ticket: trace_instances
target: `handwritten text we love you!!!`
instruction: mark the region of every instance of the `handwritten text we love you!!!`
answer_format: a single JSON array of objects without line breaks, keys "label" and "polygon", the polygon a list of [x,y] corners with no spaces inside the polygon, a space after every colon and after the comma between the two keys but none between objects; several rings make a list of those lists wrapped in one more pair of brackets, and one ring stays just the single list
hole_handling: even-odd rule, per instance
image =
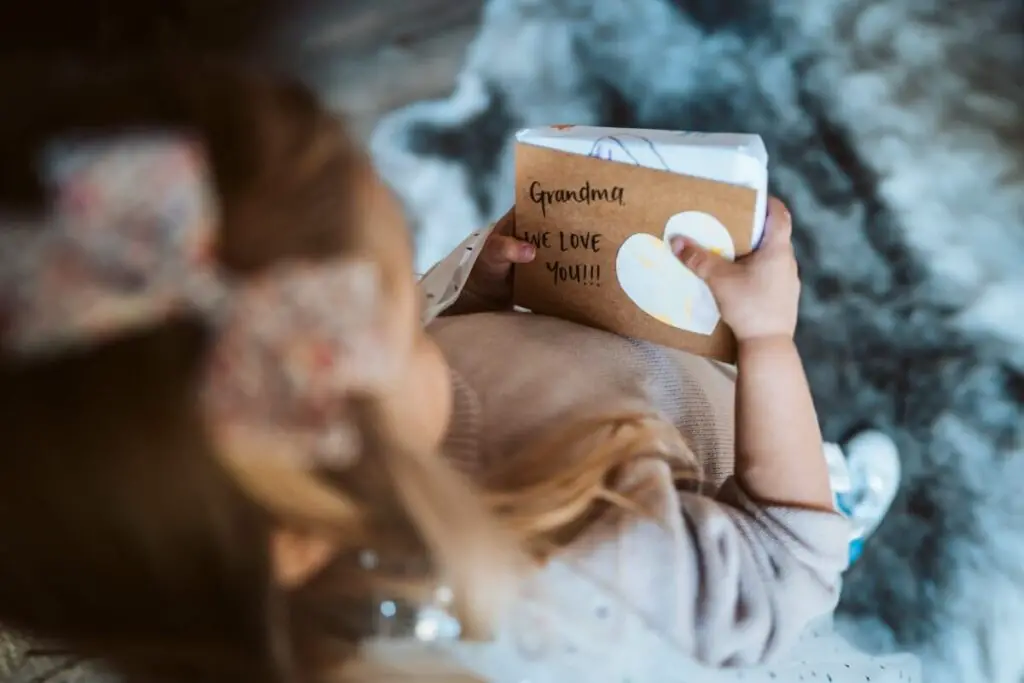
[{"label": "handwritten text we love you!!!", "polygon": [[[557,254],[571,252],[600,253],[602,246],[603,234],[589,231],[583,232],[560,230],[559,231],[523,232],[521,238],[532,244],[540,251],[553,251]],[[554,285],[571,282],[583,285],[601,287],[601,264],[575,263],[568,263],[559,258],[545,261],[546,270],[552,275]],[[557,240],[552,236],[557,233]]]}]

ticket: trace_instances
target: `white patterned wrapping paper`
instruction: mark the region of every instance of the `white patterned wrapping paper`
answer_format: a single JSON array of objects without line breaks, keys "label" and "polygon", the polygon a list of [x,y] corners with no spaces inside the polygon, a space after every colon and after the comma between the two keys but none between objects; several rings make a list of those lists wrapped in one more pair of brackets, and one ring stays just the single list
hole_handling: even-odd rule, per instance
[{"label": "white patterned wrapping paper", "polygon": [[482,230],[475,231],[462,242],[447,256],[435,265],[419,279],[420,288],[426,302],[421,322],[426,326],[456,301],[463,290],[470,273],[480,254],[483,246],[494,227],[493,224]]}]

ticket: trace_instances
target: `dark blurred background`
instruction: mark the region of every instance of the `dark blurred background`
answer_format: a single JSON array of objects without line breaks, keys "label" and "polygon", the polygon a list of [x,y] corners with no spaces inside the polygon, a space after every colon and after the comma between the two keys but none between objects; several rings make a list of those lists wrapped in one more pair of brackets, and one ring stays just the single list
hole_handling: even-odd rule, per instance
[{"label": "dark blurred background", "polygon": [[289,73],[319,87],[323,96],[348,115],[358,135],[365,138],[382,114],[413,101],[443,97],[451,91],[466,48],[476,31],[483,5],[483,0],[161,0],[152,2],[128,0],[4,1],[0,5],[0,57],[61,56],[71,61],[132,59],[144,54],[186,51],[238,56]]}]

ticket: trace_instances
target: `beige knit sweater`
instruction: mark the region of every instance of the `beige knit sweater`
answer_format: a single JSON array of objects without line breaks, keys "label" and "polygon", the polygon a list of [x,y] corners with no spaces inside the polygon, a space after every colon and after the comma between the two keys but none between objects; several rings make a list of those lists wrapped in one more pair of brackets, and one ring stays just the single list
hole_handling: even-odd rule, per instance
[{"label": "beige knit sweater", "polygon": [[[447,641],[424,650],[422,641],[368,643],[367,654],[397,670],[423,677],[425,663],[445,654],[446,665],[493,683],[563,683],[567,681],[681,683],[777,679],[772,669],[734,673],[706,668],[780,660],[814,618],[830,612],[838,598],[841,571],[846,567],[850,528],[838,514],[758,504],[733,479],[733,371],[702,359],[565,322],[527,313],[493,312],[493,303],[477,299],[464,288],[491,229],[471,234],[419,281],[424,299],[423,320],[450,363],[454,389],[454,416],[445,448],[462,469],[479,476],[559,420],[620,405],[643,403],[677,426],[695,450],[710,483],[722,485],[704,495],[677,490],[665,465],[640,459],[616,482],[621,492],[654,516],[611,509],[549,563],[498,626],[494,640],[479,644]],[[801,642],[826,654],[832,645],[826,631]]]},{"label": "beige knit sweater", "polygon": [[[758,504],[733,479],[733,370],[695,356],[539,315],[507,312],[439,317],[427,328],[449,361],[455,388],[455,409],[446,449],[462,468],[478,473],[507,457],[558,420],[620,405],[646,404],[677,426],[694,449],[712,486],[712,495],[677,491],[664,464],[639,461],[620,483],[622,493],[658,512],[654,519],[612,511],[562,554],[565,566],[598,581],[581,593],[571,572],[553,570],[547,585],[550,595],[596,595],[610,604],[597,613],[579,609],[573,618],[589,622],[633,616],[663,648],[633,642],[629,649],[660,672],[680,655],[713,666],[755,664],[785,652],[812,619],[830,611],[837,601],[841,574],[847,563],[849,527],[839,514]],[[528,673],[522,642],[524,631],[552,652],[574,626],[546,633],[535,619],[508,628],[512,645],[475,652],[474,668],[506,672],[518,667]],[[538,671],[584,677],[609,670],[595,659],[629,634],[619,633],[575,664],[567,663],[572,647],[538,665]],[[636,663],[616,662],[626,677],[635,680]],[[591,598],[562,602],[565,610]]]}]

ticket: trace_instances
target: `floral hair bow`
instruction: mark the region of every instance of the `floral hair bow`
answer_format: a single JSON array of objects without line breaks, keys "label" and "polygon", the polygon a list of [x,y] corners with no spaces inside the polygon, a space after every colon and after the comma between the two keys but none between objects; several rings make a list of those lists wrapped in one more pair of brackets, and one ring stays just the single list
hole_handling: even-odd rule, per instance
[{"label": "floral hair bow", "polygon": [[[396,376],[380,310],[381,277],[376,261],[344,257],[320,262],[282,262],[257,275],[239,279],[223,271],[217,263],[218,203],[202,144],[185,136],[167,133],[68,141],[47,148],[40,168],[52,202],[44,220],[14,220],[0,216],[0,355],[18,358],[37,357],[100,344],[184,313],[203,318],[216,333],[199,399],[228,455],[277,459],[294,468],[350,463],[363,446],[351,415],[346,415],[350,393],[372,388],[379,378]],[[459,626],[440,601],[415,608],[415,627],[429,639],[457,635]],[[385,599],[380,602],[380,632],[394,636],[400,601]]]},{"label": "floral hair bow", "polygon": [[149,135],[106,140],[55,143],[46,150],[41,160],[42,178],[52,198],[47,222],[4,220],[0,235],[0,338],[4,352],[29,354],[98,342],[131,329],[165,319],[177,311],[189,309],[212,310],[225,294],[223,284],[215,271],[212,254],[217,208],[200,145],[181,137]]},{"label": "floral hair bow", "polygon": [[178,314],[199,315],[217,332],[204,391],[207,410],[219,423],[245,427],[290,446],[289,453],[315,459],[330,455],[317,450],[351,451],[356,445],[338,417],[347,391],[386,361],[375,322],[380,282],[376,263],[345,258],[319,263],[288,262],[240,282],[222,270],[215,259],[219,208],[202,144],[181,134],[140,133],[109,138],[63,141],[49,146],[42,157],[40,170],[52,201],[44,221],[0,219],[0,354],[25,358],[95,345],[142,328],[157,325]]}]

